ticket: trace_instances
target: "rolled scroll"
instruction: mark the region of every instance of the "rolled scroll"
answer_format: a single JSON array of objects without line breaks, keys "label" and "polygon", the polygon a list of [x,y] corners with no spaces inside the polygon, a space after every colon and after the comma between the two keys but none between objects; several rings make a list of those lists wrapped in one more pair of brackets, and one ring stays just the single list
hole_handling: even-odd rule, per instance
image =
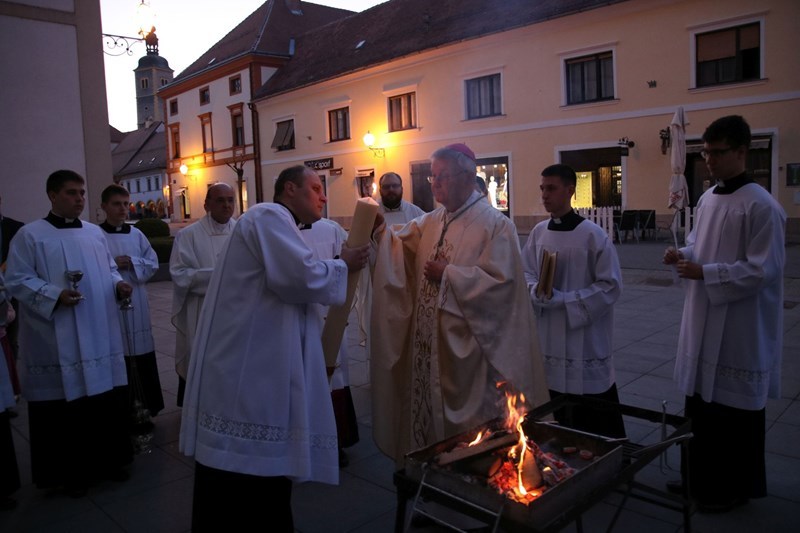
[{"label": "rolled scroll", "polygon": [[[348,273],[346,301],[342,306],[330,306],[322,333],[322,343],[329,379],[332,375],[335,365],[360,275],[360,271],[350,271]],[[369,243],[379,205],[370,196],[357,200],[351,228],[346,243],[348,247],[359,247]]]}]

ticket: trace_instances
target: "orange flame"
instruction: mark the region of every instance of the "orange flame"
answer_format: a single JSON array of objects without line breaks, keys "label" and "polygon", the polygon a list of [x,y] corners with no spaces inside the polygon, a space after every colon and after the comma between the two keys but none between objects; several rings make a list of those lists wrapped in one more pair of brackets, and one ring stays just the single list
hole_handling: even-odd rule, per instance
[{"label": "orange flame", "polygon": [[479,432],[475,439],[468,444],[468,447],[474,446],[480,442],[483,436],[483,431]]}]

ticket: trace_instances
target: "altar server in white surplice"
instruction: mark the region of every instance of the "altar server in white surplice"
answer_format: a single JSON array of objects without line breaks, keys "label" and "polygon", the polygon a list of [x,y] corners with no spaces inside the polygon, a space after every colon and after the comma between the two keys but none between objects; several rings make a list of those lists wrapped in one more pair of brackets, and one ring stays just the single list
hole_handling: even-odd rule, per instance
[{"label": "altar server in white surplice", "polygon": [[[347,342],[347,334],[345,334],[337,357],[335,369],[331,379],[331,394],[336,422],[339,445],[339,462],[341,467],[347,466],[349,462],[346,454],[342,449],[355,445],[359,440],[358,428],[353,399],[350,389],[349,360]],[[333,221],[326,218],[322,218],[313,224],[302,227],[301,236],[312,251],[314,259],[320,260],[338,258],[342,248],[347,239],[347,233],[340,225]],[[312,304],[311,308],[315,311],[319,319],[321,330],[328,312],[328,307],[320,304]],[[347,324],[347,329],[357,330],[358,326],[355,322]]]},{"label": "altar server in white surplice", "polygon": [[434,443],[482,424],[504,413],[503,393],[496,384],[505,380],[524,394],[529,405],[538,405],[549,400],[531,306],[524,281],[518,237],[512,221],[491,206],[475,188],[476,162],[474,153],[464,144],[454,144],[438,150],[431,156],[432,192],[441,207],[399,227],[379,226],[373,234],[379,244],[373,279],[373,307],[370,345],[374,435],[380,449],[399,463],[406,452]]},{"label": "altar server in white surplice", "polygon": [[747,174],[746,167],[751,139],[750,127],[741,116],[733,115],[715,120],[703,134],[704,147],[701,153],[716,184],[702,195],[697,203],[695,225],[687,239],[687,246],[677,251],[671,248],[665,252],[664,263],[675,265],[686,291],[674,376],[680,391],[686,395],[685,413],[691,420],[694,437],[689,441],[688,458],[691,491],[701,511],[723,512],[767,494],[765,466],[765,408],[768,398],[780,398],[783,327],[783,290],[786,214],[774,197]]},{"label": "altar server in white surplice", "polygon": [[362,268],[368,260],[368,247],[341,249],[340,259],[316,260],[300,234],[301,226],[319,221],[326,199],[319,176],[307,167],[295,166],[282,171],[275,184],[275,203],[264,203],[251,207],[238,222],[212,276],[197,331],[189,369],[180,439],[180,451],[196,458],[193,516],[193,531],[248,530],[256,523],[269,524],[269,531],[294,531],[290,504],[292,481],[338,482],[337,434],[321,339],[321,323],[311,305],[340,305],[345,301],[348,271]]},{"label": "altar server in white surplice", "polygon": [[133,308],[127,311],[119,311],[120,318],[123,322],[123,345],[129,384],[131,391],[131,402],[138,399],[153,417],[164,407],[152,333],[146,283],[158,270],[158,257],[146,237],[141,231],[125,222],[129,209],[129,193],[123,186],[112,184],[103,191],[101,197],[101,209],[106,213],[106,221],[99,225],[103,230],[110,251],[124,280],[133,286],[131,301]]},{"label": "altar server in white surplice", "polygon": [[28,401],[31,456],[34,483],[41,488],[64,486],[71,496],[85,495],[90,480],[98,478],[126,479],[124,468],[132,459],[132,449],[127,429],[127,411],[128,391],[116,297],[129,297],[133,288],[121,278],[109,252],[101,228],[78,219],[84,207],[85,179],[71,170],[59,170],[48,176],[46,188],[52,209],[46,218],[29,223],[19,230],[11,244],[6,274],[6,288],[20,303],[19,330],[20,368],[23,378],[23,394]]},{"label": "altar server in white surplice", "polygon": [[[577,179],[574,170],[566,165],[556,164],[543,169],[540,187],[543,205],[551,217],[536,225],[529,236],[522,253],[526,281],[536,313],[539,335],[551,397],[566,393],[589,396],[615,403],[619,402],[615,378],[612,342],[614,322],[613,306],[621,294],[622,276],[616,251],[606,232],[592,222],[583,218],[572,209],[571,199],[575,192]],[[559,410],[554,415],[560,423],[581,430],[611,437],[625,437],[625,430],[621,414],[615,409],[593,409],[583,405],[571,407],[571,418],[567,419],[565,411]],[[542,257],[547,253],[557,253],[552,297],[537,295],[541,276]]]},{"label": "altar server in white surplice", "polygon": [[190,353],[205,294],[219,254],[230,236],[236,221],[232,217],[234,209],[234,191],[228,184],[218,183],[208,188],[204,206],[207,214],[195,223],[179,231],[175,238],[170,259],[170,273],[173,285],[172,323],[176,329],[175,363],[179,381],[177,405],[182,407]]}]

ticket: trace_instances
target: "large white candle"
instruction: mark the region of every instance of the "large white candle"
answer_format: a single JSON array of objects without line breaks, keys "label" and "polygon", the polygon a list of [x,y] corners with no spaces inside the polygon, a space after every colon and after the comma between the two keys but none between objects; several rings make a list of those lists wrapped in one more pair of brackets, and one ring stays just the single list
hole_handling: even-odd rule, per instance
[{"label": "large white candle", "polygon": [[[331,306],[324,324],[322,335],[322,342],[326,365],[329,377],[332,375],[354,297],[361,271],[350,271],[348,275],[346,300],[342,306]],[[355,209],[351,228],[346,243],[347,247],[359,247],[369,243],[378,208],[378,204],[371,198],[367,197],[358,200]]]}]

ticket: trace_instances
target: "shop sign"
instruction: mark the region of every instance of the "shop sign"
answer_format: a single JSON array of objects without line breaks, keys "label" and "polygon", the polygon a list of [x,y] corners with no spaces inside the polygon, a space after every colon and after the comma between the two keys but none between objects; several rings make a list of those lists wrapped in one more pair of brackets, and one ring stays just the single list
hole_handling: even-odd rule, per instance
[{"label": "shop sign", "polygon": [[328,158],[306,161],[305,160],[304,165],[315,170],[325,170],[333,168],[333,157]]}]

